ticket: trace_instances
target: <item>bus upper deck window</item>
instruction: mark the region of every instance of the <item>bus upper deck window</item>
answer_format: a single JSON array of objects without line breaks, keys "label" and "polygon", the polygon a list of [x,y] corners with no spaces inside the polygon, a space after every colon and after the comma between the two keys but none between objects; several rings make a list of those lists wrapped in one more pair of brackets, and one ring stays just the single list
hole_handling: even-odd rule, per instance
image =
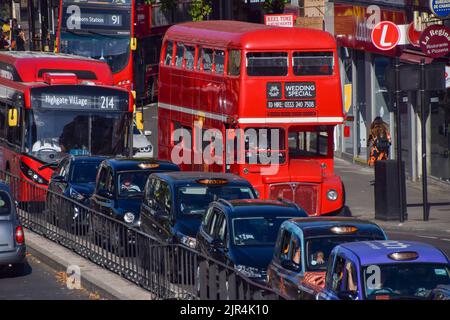
[{"label": "bus upper deck window", "polygon": [[213,61],[213,50],[211,49],[204,48],[202,51],[202,59],[203,71],[210,72],[212,71]]},{"label": "bus upper deck window", "polygon": [[173,42],[169,41],[168,41],[166,45],[165,53],[164,64],[170,66],[172,61],[173,51]]},{"label": "bus upper deck window", "polygon": [[181,43],[177,43],[176,48],[175,66],[179,68],[181,68],[183,65],[183,59],[185,46]]},{"label": "bus upper deck window", "polygon": [[333,52],[294,52],[293,57],[293,67],[294,75],[299,76],[322,75],[333,75]]},{"label": "bus upper deck window", "polygon": [[224,73],[225,55],[225,51],[221,50],[215,50],[214,57],[215,68],[215,72],[218,74],[222,74]]},{"label": "bus upper deck window", "polygon": [[241,63],[241,51],[239,50],[230,50],[228,54],[228,74],[234,76],[238,76],[240,75]]},{"label": "bus upper deck window", "polygon": [[247,74],[250,76],[286,76],[288,73],[288,54],[284,52],[252,52],[247,54]]},{"label": "bus upper deck window", "polygon": [[185,61],[186,69],[191,70],[195,69],[194,68],[195,56],[195,47],[193,46],[186,46],[185,49],[185,58],[184,56]]}]

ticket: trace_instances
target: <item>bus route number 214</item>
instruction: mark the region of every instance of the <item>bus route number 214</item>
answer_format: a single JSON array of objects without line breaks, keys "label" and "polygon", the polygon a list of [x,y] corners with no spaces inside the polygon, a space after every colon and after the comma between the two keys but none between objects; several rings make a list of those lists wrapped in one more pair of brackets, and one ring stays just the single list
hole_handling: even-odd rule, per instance
[{"label": "bus route number 214", "polygon": [[115,106],[116,99],[115,101],[114,97],[108,96],[100,96],[100,109],[109,110],[115,110],[116,108],[116,104]]}]

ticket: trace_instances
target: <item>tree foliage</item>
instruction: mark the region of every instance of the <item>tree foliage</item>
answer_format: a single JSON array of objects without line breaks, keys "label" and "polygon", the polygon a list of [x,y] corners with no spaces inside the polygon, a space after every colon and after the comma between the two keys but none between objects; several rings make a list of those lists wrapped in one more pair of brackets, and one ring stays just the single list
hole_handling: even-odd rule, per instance
[{"label": "tree foliage", "polygon": [[282,13],[284,10],[285,4],[289,3],[289,0],[265,0],[264,4],[263,5],[264,10],[269,13]]},{"label": "tree foliage", "polygon": [[193,21],[203,21],[212,11],[212,7],[210,1],[211,0],[193,0],[189,9],[189,13]]}]

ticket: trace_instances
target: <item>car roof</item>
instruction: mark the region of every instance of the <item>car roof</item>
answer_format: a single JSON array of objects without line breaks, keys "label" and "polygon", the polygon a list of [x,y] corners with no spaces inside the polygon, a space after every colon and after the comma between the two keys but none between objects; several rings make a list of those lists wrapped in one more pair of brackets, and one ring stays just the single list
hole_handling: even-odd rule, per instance
[{"label": "car roof", "polygon": [[[105,163],[116,171],[138,170],[147,171],[154,171],[167,170],[178,171],[181,169],[177,165],[169,161],[162,160],[158,160],[153,158],[113,158],[104,160],[104,164]],[[142,164],[157,164],[160,166],[157,168],[141,168],[140,165]]]},{"label": "car roof", "polygon": [[214,203],[223,208],[225,213],[231,218],[250,217],[254,217],[271,215],[273,216],[296,217],[307,216],[306,212],[295,204],[290,202],[275,200],[247,199],[226,200],[220,199]]},{"label": "car roof", "polygon": [[229,173],[203,172],[201,171],[186,171],[182,172],[174,172],[154,173],[157,177],[167,182],[175,185],[198,184],[196,180],[207,179],[225,179],[228,181],[227,185],[244,185],[251,186],[249,182],[245,179],[237,175]]},{"label": "car roof", "polygon": [[[340,250],[337,248],[350,251],[359,258],[361,265],[380,264],[405,263],[442,263],[447,264],[449,263],[448,259],[442,251],[429,244],[414,241],[392,240],[386,240],[382,241],[368,241],[344,243],[335,247],[335,250]],[[403,252],[412,252],[410,251],[418,253],[418,258],[413,260],[403,261],[397,261],[389,258],[388,255],[392,253]]]},{"label": "car roof", "polygon": [[337,234],[332,232],[330,228],[337,226],[352,226],[357,228],[356,232],[352,233],[352,235],[363,236],[369,236],[376,234],[384,233],[378,225],[370,221],[352,218],[336,217],[310,217],[306,218],[300,218],[292,219],[285,223],[290,223],[301,229],[304,237],[327,236],[336,236]]},{"label": "car roof", "polygon": [[100,162],[104,160],[110,158],[107,156],[95,156],[77,155],[72,155],[71,157],[72,161],[77,162]]}]

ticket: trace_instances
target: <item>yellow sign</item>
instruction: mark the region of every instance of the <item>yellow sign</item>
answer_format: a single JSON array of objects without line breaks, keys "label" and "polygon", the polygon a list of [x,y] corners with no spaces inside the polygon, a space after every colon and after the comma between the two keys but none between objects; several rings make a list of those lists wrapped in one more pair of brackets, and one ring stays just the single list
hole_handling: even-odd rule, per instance
[{"label": "yellow sign", "polygon": [[135,121],[137,129],[142,130],[144,129],[143,120],[143,113],[140,111],[136,111],[135,114]]},{"label": "yellow sign", "polygon": [[16,109],[9,109],[8,114],[8,123],[9,127],[14,127],[18,126],[18,110]]},{"label": "yellow sign", "polygon": [[2,27],[2,31],[5,32],[9,32],[10,30],[10,26],[8,24],[4,24]]},{"label": "yellow sign", "polygon": [[352,84],[345,84],[344,87],[344,104],[345,112],[348,113],[350,108],[352,104]]}]

